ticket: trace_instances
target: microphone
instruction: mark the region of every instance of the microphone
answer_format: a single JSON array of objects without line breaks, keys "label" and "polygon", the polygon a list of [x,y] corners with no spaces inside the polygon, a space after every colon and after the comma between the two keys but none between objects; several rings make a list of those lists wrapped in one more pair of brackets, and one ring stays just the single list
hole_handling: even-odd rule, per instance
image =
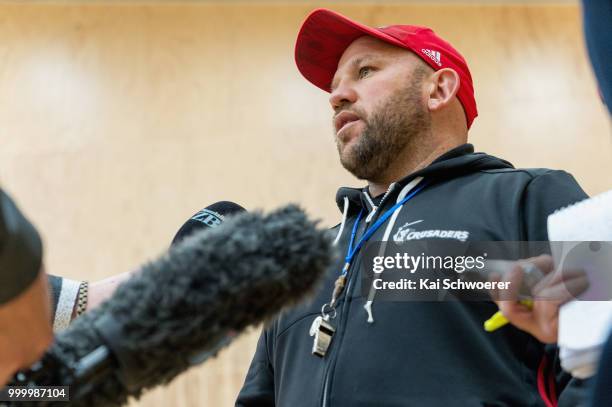
[{"label": "microphone", "polygon": [[195,214],[183,224],[174,237],[171,244],[175,245],[186,237],[197,231],[208,227],[213,228],[219,226],[226,218],[228,216],[234,215],[242,212],[246,212],[246,209],[236,203],[229,201],[220,201],[206,207]]},{"label": "microphone", "polygon": [[[43,359],[28,371],[17,375],[11,386],[70,386],[71,405],[92,407],[125,404],[130,396],[139,397],[145,390],[169,382],[181,373],[211,356],[210,352],[232,332],[240,332],[274,316],[285,307],[295,304],[311,293],[334,257],[329,235],[312,221],[296,205],[289,205],[267,215],[242,213],[225,221],[222,226],[199,231],[183,239],[155,261],[145,264],[137,274],[117,288],[113,296],[99,307],[83,315],[57,337],[55,342]],[[35,406],[53,406],[53,402],[41,402]]]},{"label": "microphone", "polygon": [[[174,246],[188,236],[200,230],[208,228],[215,228],[225,221],[226,217],[237,214],[242,212],[246,212],[246,209],[238,204],[230,201],[219,201],[199,211],[195,214],[183,224],[174,237],[170,246]],[[207,351],[202,353],[202,360],[205,360],[213,356],[232,341],[237,334],[236,332],[230,331],[227,336],[221,339],[211,348]]]}]

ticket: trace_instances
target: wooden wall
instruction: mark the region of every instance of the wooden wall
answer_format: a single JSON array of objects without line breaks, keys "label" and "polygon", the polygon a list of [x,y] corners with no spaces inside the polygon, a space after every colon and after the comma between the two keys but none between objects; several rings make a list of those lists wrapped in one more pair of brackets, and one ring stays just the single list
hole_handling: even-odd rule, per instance
[{"label": "wooden wall", "polygon": [[[47,271],[69,277],[94,280],[130,269],[164,249],[182,222],[199,209],[217,200],[233,200],[249,208],[273,208],[289,201],[298,202],[330,226],[340,219],[333,198],[339,185],[360,185],[338,165],[332,134],[328,96],[302,79],[293,63],[293,43],[301,21],[317,4],[175,4],[152,3],[87,5],[71,3],[0,4],[0,183],[12,194],[45,236]],[[562,168],[572,172],[590,194],[612,188],[612,141],[610,123],[599,100],[584,49],[578,8],[572,5],[510,6],[378,5],[341,5],[335,9],[371,25],[402,23],[429,25],[453,42],[470,62],[481,112],[470,134],[477,149],[505,157],[519,166]],[[243,380],[258,335],[254,331],[224,351],[218,359],[190,372],[167,388],[149,393],[136,406],[230,406]]]}]

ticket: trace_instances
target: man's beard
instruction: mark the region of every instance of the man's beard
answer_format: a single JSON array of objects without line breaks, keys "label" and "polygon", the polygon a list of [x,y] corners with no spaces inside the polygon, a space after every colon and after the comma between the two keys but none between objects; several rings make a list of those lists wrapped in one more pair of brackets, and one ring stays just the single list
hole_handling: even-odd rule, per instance
[{"label": "man's beard", "polygon": [[376,180],[382,176],[397,157],[405,148],[418,147],[418,143],[430,127],[430,119],[425,107],[421,105],[420,92],[421,78],[413,80],[409,87],[397,91],[390,98],[375,109],[367,121],[365,117],[361,116],[365,124],[365,128],[348,152],[342,154],[340,141],[336,140],[342,166],[359,179],[370,180]]}]

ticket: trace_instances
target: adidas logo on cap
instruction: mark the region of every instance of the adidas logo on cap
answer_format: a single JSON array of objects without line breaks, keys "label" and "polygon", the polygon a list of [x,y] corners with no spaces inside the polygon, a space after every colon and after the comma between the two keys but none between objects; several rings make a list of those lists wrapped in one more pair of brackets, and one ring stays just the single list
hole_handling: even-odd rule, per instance
[{"label": "adidas logo on cap", "polygon": [[441,60],[441,56],[440,52],[427,49],[422,49],[421,51],[431,59],[439,66],[441,67],[442,65]]}]

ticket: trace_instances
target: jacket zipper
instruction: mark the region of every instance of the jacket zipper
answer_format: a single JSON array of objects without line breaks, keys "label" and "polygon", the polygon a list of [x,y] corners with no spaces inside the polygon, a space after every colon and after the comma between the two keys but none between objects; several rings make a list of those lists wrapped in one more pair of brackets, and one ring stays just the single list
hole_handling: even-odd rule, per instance
[{"label": "jacket zipper", "polygon": [[387,190],[380,201],[378,206],[374,205],[373,201],[369,195],[369,193],[363,192],[372,207],[372,212],[367,215],[366,219],[366,223],[369,223],[376,214],[377,213],[379,208],[382,206],[390,192],[393,190],[396,184],[392,183],[393,184],[390,184]]},{"label": "jacket zipper", "polygon": [[[323,392],[322,407],[328,407],[328,401],[329,383],[332,371],[335,366],[336,360],[336,351],[339,347],[344,333],[344,327],[345,321],[343,317],[347,314],[350,296],[349,295],[351,291],[354,274],[353,269],[353,265],[350,266],[349,273],[349,280],[345,291],[344,292],[344,301],[342,305],[342,311],[340,314],[335,334],[337,336],[336,341],[336,345],[332,348],[332,352],[330,355],[330,360],[324,376],[324,385]],[[391,191],[393,190],[396,184],[392,182],[389,186],[378,206],[373,206],[374,213],[373,217],[378,218],[378,208],[382,208]]]},{"label": "jacket zipper", "polygon": [[390,184],[387,190],[383,196],[378,206],[376,207],[378,208],[382,207],[382,206],[390,193],[395,187],[396,183],[391,183],[393,184]]}]

